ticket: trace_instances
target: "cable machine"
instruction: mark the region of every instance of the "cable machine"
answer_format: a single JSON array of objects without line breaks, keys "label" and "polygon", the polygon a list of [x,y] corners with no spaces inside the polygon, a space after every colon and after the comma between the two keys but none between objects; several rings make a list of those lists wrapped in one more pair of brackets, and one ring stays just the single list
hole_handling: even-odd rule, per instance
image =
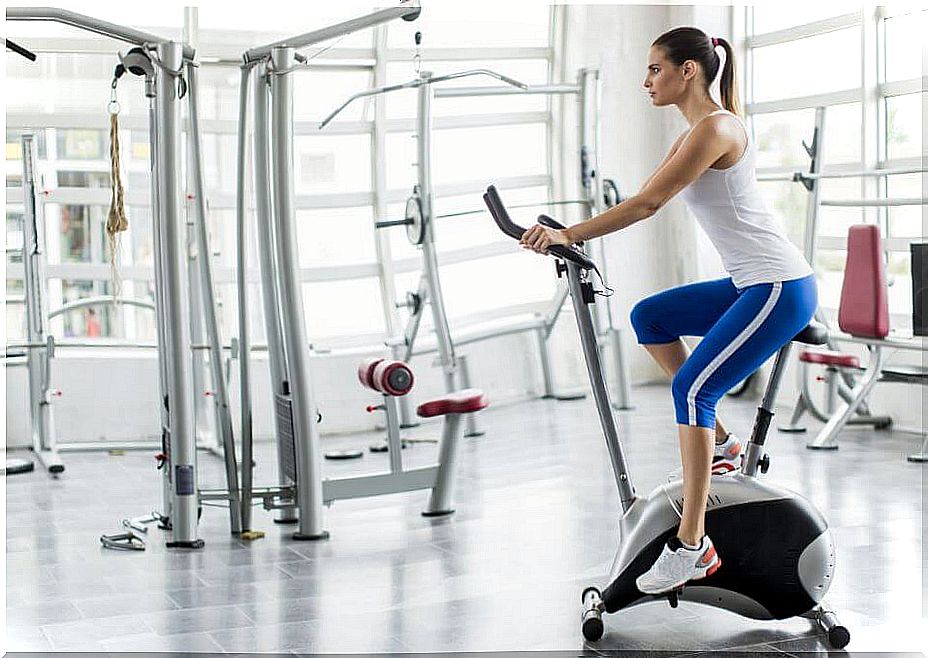
[{"label": "cable machine", "polygon": [[[135,47],[119,55],[123,70],[144,78],[145,95],[149,100],[152,206],[154,251],[155,307],[158,342],[162,429],[162,464],[164,475],[163,525],[171,531],[168,547],[200,548],[204,546],[196,531],[200,505],[196,463],[196,439],[190,351],[190,313],[202,312],[210,356],[209,363],[220,438],[226,463],[230,522],[233,532],[240,531],[239,487],[226,382],[222,368],[221,345],[215,309],[205,218],[206,210],[197,109],[197,65],[193,47],[127,27],[58,8],[8,7],[7,20],[54,21],[130,43]],[[180,206],[184,195],[180,181],[181,161],[181,104],[185,97],[189,105],[192,194],[194,200],[197,256],[190,265]],[[200,309],[191,309],[188,293],[187,267],[197,267],[193,280],[199,281]],[[47,360],[53,353],[53,346],[35,344],[30,335],[29,350],[43,349]],[[36,288],[31,299],[40,301]],[[89,305],[92,300],[82,300],[82,305]]]}]

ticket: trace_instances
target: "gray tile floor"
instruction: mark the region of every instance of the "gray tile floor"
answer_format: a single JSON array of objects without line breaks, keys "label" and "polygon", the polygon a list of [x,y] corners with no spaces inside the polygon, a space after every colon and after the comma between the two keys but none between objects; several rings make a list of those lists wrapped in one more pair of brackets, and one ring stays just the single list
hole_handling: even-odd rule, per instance
[{"label": "gray tile floor", "polygon": [[[586,584],[603,584],[616,547],[617,497],[591,399],[577,402],[534,401],[488,409],[480,418],[487,435],[465,441],[458,483],[457,514],[433,521],[420,517],[425,492],[337,503],[326,513],[330,541],[298,544],[289,538],[291,527],[274,525],[269,514],[257,509],[255,526],[268,532],[264,539],[244,544],[228,534],[226,512],[207,507],[200,528],[207,547],[195,552],[166,549],[159,531],[153,528],[146,552],[130,553],[100,549],[99,534],[117,530],[120,518],[143,514],[158,506],[160,486],[151,454],[68,454],[66,475],[54,480],[40,472],[7,478],[7,649],[13,651],[397,652],[559,650],[594,654],[613,649],[671,651],[738,649],[786,654],[827,650],[818,629],[805,619],[757,623],[722,611],[683,602],[676,611],[658,602],[606,617],[606,637],[594,646],[585,646],[579,632],[579,594]],[[773,464],[767,478],[802,492],[825,511],[838,544],[839,568],[828,601],[853,633],[849,651],[926,651],[924,467],[904,461],[917,442],[912,435],[856,429],[844,433],[838,453],[805,451],[802,436],[771,433]],[[666,386],[634,388],[636,410],[617,415],[639,492],[660,484],[678,461],[676,440]],[[754,401],[727,399],[721,411],[733,429],[747,435],[753,418]],[[326,465],[329,474],[386,468],[386,456],[367,453],[361,462]],[[222,486],[222,464],[216,457],[200,454],[201,486]],[[272,484],[276,460],[268,444],[258,450],[257,482]],[[420,444],[403,452],[408,465],[433,460],[436,447]],[[326,440],[325,447],[367,446],[377,437],[363,435]],[[430,423],[411,431],[412,436],[437,436],[439,426]]]}]

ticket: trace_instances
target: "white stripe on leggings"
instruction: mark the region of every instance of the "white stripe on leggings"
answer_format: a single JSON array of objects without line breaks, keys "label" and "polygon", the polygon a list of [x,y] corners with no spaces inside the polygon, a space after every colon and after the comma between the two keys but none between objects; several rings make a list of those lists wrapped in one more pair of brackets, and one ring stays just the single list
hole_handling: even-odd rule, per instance
[{"label": "white stripe on leggings", "polygon": [[759,313],[738,335],[735,339],[718,354],[697,377],[692,384],[687,396],[689,423],[692,427],[697,424],[695,400],[699,390],[725,360],[741,347],[760,326],[772,311],[777,302],[781,292],[782,282],[774,282],[769,297]]}]

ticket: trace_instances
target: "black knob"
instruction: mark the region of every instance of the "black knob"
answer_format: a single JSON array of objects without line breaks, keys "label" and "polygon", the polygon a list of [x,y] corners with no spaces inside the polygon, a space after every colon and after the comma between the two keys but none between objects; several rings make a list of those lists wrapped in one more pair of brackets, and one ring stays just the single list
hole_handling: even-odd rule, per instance
[{"label": "black knob", "polygon": [[763,458],[759,461],[759,465],[761,473],[766,474],[768,471],[770,463],[769,455],[765,454]]},{"label": "black knob", "polygon": [[421,45],[422,39],[422,35],[421,31],[417,31],[414,36],[414,38],[416,46],[417,46]]}]

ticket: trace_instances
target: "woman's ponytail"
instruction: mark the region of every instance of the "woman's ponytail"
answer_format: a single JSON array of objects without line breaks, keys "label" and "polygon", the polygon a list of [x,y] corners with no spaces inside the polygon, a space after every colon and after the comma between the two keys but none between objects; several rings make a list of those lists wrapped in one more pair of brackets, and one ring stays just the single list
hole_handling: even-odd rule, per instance
[{"label": "woman's ponytail", "polygon": [[731,46],[728,41],[723,38],[717,37],[714,40],[724,49],[726,57],[720,80],[720,88],[721,98],[724,108],[730,112],[737,115],[742,116],[742,112],[738,96],[738,92],[734,58],[734,54]]}]

